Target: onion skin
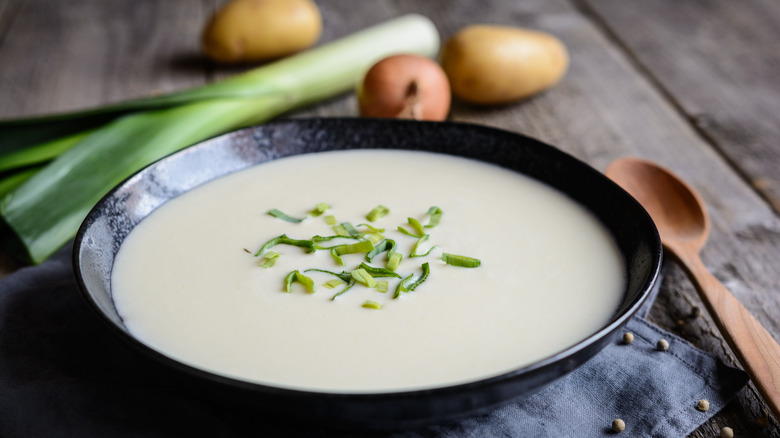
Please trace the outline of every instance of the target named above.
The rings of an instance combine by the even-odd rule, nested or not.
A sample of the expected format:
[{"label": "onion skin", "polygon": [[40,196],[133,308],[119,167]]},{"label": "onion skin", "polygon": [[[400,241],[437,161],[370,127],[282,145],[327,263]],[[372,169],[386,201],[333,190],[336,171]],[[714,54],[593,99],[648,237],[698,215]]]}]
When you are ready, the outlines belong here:
[{"label": "onion skin", "polygon": [[357,92],[360,115],[366,117],[395,118],[410,118],[418,120],[439,121],[445,120],[449,112],[451,100],[451,92],[448,79],[442,68],[434,61],[421,55],[401,54],[382,59],[370,68],[358,88]]}]

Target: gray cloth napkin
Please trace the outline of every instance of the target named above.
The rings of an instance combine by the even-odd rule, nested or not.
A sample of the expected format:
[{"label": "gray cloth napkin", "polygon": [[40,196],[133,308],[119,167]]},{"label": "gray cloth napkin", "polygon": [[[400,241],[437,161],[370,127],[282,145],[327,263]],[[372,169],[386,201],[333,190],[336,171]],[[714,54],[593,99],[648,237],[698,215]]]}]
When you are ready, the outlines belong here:
[{"label": "gray cloth napkin", "polygon": [[[257,412],[250,413],[215,403],[178,385],[168,369],[136,353],[116,338],[81,298],[71,270],[70,245],[42,265],[24,269],[0,281],[0,436],[7,438],[26,437],[115,437],[134,436],[153,437],[186,436],[234,437],[249,436],[366,436],[366,432],[352,433],[305,429],[297,425],[277,423]],[[636,336],[629,346],[617,339],[582,367],[527,398],[479,416],[409,431],[372,433],[371,436],[417,437],[478,437],[501,436],[546,437],[684,437],[721,409],[748,381],[744,372],[728,367],[679,338],[652,325],[643,318],[650,304],[625,327]],[[627,427],[619,436],[610,430],[613,419],[622,418]],[[708,399],[711,408],[705,413],[695,409],[699,399]],[[658,351],[655,346],[661,337],[670,343],[668,351]]]}]

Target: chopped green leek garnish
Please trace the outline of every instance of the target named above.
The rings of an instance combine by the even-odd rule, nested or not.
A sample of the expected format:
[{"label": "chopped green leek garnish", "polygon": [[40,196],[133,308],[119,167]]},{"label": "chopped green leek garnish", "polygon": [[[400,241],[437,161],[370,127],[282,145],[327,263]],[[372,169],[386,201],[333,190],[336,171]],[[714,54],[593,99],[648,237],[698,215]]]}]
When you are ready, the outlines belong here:
[{"label": "chopped green leek garnish", "polygon": [[331,249],[331,254],[341,266],[344,264],[340,257],[341,255],[365,252],[371,252],[374,248],[373,244],[367,240],[366,241],[362,241],[352,244],[348,244],[340,245],[336,246]]},{"label": "chopped green leek garnish", "polygon": [[427,228],[432,228],[436,226],[439,222],[443,213],[441,209],[437,206],[433,206],[429,208],[426,214],[431,216],[428,223],[424,226]]},{"label": "chopped green leek garnish", "polygon": [[292,223],[298,223],[302,222],[305,218],[300,218],[300,219],[292,217],[288,215],[277,209],[273,209],[269,211],[266,213],[272,216],[286,221]]},{"label": "chopped green leek garnish", "polygon": [[401,278],[400,275],[388,269],[383,268],[379,268],[368,265],[366,263],[362,262],[359,267],[359,268],[363,269],[369,273],[373,277],[390,277]]},{"label": "chopped green leek garnish", "polygon": [[375,301],[367,300],[366,302],[362,304],[362,307],[365,308],[380,310],[382,307],[379,303]]},{"label": "chopped green leek garnish", "polygon": [[341,273],[336,273],[334,272],[321,269],[313,268],[309,268],[311,269],[307,269],[303,272],[310,272],[310,271],[326,273],[335,276],[340,279],[344,282],[349,282],[351,278],[351,276],[350,272],[346,271],[342,271]]},{"label": "chopped green leek garnish", "polygon": [[342,237],[350,237],[346,229],[343,225],[344,224],[340,224],[336,225],[333,225],[332,228],[334,232],[338,235]]},{"label": "chopped green leek garnish", "polygon": [[422,275],[413,283],[407,287],[407,291],[410,292],[414,290],[426,280],[430,272],[429,263],[422,263],[421,269],[422,267]]},{"label": "chopped green leek garnish", "polygon": [[413,278],[413,274],[409,274],[409,275],[401,280],[396,288],[393,299],[400,297],[401,292],[405,292],[408,291],[406,284]]},{"label": "chopped green leek garnish", "polygon": [[386,293],[388,290],[389,284],[388,286],[388,281],[384,280],[378,280],[377,283],[376,290],[381,293]]},{"label": "chopped green leek garnish", "polygon": [[400,253],[395,252],[393,253],[388,255],[388,261],[386,265],[386,267],[390,270],[395,271],[398,267],[404,256]]},{"label": "chopped green leek garnish", "polygon": [[423,257],[429,255],[432,250],[436,248],[436,246],[431,247],[427,252],[423,253],[416,253],[419,248],[420,244],[421,244],[427,240],[430,236],[431,235],[425,234],[423,236],[419,238],[413,247],[411,252],[409,256],[412,257]]},{"label": "chopped green leek garnish", "polygon": [[351,271],[352,278],[356,281],[370,288],[376,287],[377,283],[375,279],[363,268],[358,268],[358,269]]},{"label": "chopped green leek garnish", "polygon": [[334,235],[331,236],[315,236],[311,239],[314,243],[316,249],[331,249],[335,247],[341,245],[327,246],[322,246],[317,243],[322,242],[338,239],[350,239],[354,240],[356,239],[348,236]]},{"label": "chopped green leek garnish", "polygon": [[357,238],[361,236],[361,235],[351,223],[347,222],[344,222],[340,224],[344,229],[350,237]]},{"label": "chopped green leek garnish", "polygon": [[407,286],[407,284],[413,276],[412,274],[402,280],[399,284],[396,290],[393,299],[398,298],[402,292],[410,292],[414,290],[425,281],[428,277],[430,272],[430,268],[428,262],[422,264],[422,273],[420,277],[412,283]]},{"label": "chopped green leek garnish", "polygon": [[272,247],[279,244],[283,244],[301,247],[306,249],[310,252],[314,252],[316,248],[312,240],[298,240],[289,238],[286,234],[277,237],[270,240],[261,247],[255,254],[255,256],[263,255],[263,252]]},{"label": "chopped green leek garnish", "polygon": [[358,224],[357,227],[362,227],[360,226],[367,227],[369,231],[361,232],[365,234],[380,233],[384,233],[386,229],[380,228],[376,228],[369,224],[361,223],[363,224]]},{"label": "chopped green leek garnish", "polygon": [[375,243],[375,246],[373,250],[366,254],[366,259],[368,262],[372,262],[373,258],[385,251],[393,250],[395,247],[395,241],[390,239],[386,239],[379,242],[380,243]]},{"label": "chopped green leek garnish", "polygon": [[[331,297],[331,301],[335,300],[335,298],[344,293],[350,289],[356,284],[355,280],[350,278],[349,282],[348,282],[347,286],[337,293]],[[350,275],[351,278],[351,274],[347,274]]]},{"label": "chopped green leek garnish", "polygon": [[259,264],[259,266],[265,268],[269,268],[273,266],[275,262],[281,255],[272,251],[268,251],[262,255],[263,259]]},{"label": "chopped green leek garnish", "polygon": [[330,205],[326,203],[317,203],[315,206],[314,210],[311,211],[310,214],[315,217],[319,216],[329,209],[330,209]]},{"label": "chopped green leek garnish", "polygon": [[331,279],[323,284],[323,286],[329,289],[332,289],[340,285],[345,283],[339,279]]},{"label": "chopped green leek garnish", "polygon": [[383,205],[379,205],[373,209],[367,214],[366,219],[373,222],[382,217],[383,217],[389,213],[389,209]]},{"label": "chopped green leek garnish", "polygon": [[285,279],[285,288],[287,293],[291,293],[292,287],[292,282],[297,282],[303,285],[306,289],[308,293],[315,293],[315,288],[313,280],[309,277],[301,273],[297,270],[296,270],[289,273]]},{"label": "chopped green leek garnish", "polygon": [[331,215],[326,215],[328,216],[324,216],[324,220],[327,225],[336,225],[337,223],[335,216]]},{"label": "chopped green leek garnish", "polygon": [[410,225],[417,234],[418,236],[419,237],[425,234],[425,231],[422,225],[417,219],[408,216],[407,220]]},{"label": "chopped green leek garnish", "polygon": [[417,238],[421,238],[424,233],[416,234],[408,230],[401,226],[398,226],[396,230],[406,235]]},{"label": "chopped green leek garnish", "polygon": [[464,256],[451,254],[447,253],[442,253],[442,260],[447,264],[460,267],[473,268],[479,267],[481,264],[481,260],[473,258]]},{"label": "chopped green leek garnish", "polygon": [[383,240],[384,240],[384,236],[382,234],[378,233],[372,233],[366,235],[368,240],[372,242],[375,245]]}]

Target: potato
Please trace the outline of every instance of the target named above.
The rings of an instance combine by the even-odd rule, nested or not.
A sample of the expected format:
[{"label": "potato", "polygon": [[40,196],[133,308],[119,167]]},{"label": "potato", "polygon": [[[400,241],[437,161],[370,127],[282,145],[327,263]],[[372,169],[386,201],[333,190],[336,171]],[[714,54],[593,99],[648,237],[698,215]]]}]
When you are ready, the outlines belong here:
[{"label": "potato", "polygon": [[316,4],[309,0],[231,0],[218,10],[211,18],[204,30],[202,41],[203,49],[208,56],[215,61],[227,63],[264,61],[288,55],[313,45],[319,39],[322,29],[322,19]]},{"label": "potato", "polygon": [[444,45],[441,55],[441,64],[449,79],[454,95],[461,100],[477,104],[503,104],[529,97],[554,85],[563,77],[568,67],[569,57],[566,48],[559,39],[547,33],[517,28],[487,25],[473,25],[463,29],[449,39]]}]

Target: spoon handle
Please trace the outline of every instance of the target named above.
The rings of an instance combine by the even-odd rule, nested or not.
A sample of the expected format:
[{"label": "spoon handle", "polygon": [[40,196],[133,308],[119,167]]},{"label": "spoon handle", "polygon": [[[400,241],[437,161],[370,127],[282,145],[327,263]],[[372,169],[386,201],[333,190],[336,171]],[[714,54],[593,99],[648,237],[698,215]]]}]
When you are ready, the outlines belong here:
[{"label": "spoon handle", "polygon": [[710,272],[704,265],[697,253],[692,251],[673,251],[693,280],[695,286],[715,323],[773,413],[776,419],[780,419],[780,346],[772,336],[726,288]]}]

